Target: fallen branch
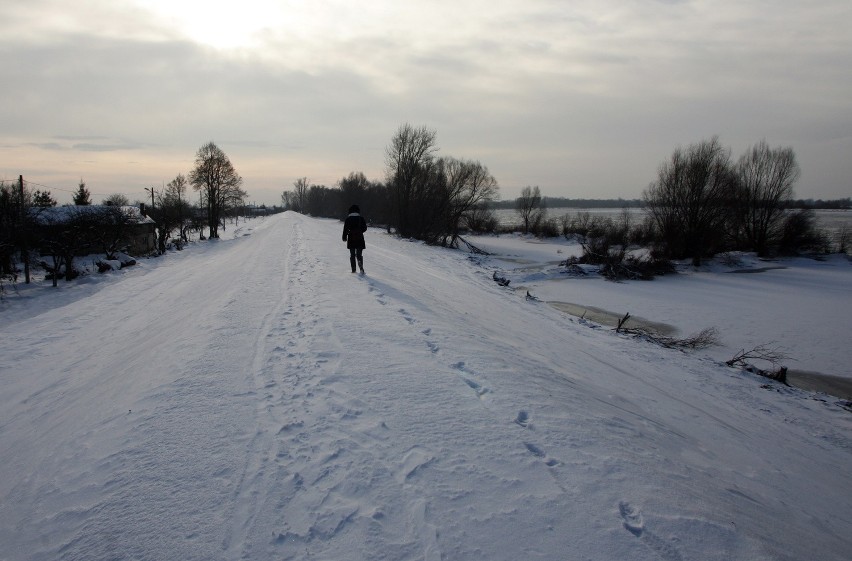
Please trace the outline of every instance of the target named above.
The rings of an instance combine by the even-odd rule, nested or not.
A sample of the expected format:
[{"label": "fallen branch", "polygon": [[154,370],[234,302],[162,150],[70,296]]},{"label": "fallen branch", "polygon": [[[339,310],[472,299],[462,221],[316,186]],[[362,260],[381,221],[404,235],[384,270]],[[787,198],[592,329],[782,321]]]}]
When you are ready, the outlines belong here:
[{"label": "fallen branch", "polygon": [[497,275],[497,274],[495,270],[492,277],[495,282],[501,286],[507,287],[509,285],[511,281],[510,280],[505,278],[506,277],[501,277]]},{"label": "fallen branch", "polygon": [[[790,360],[789,356],[778,348],[771,348],[767,345],[759,345],[748,351],[743,349],[731,359],[725,362],[730,367],[740,366],[742,370],[768,378],[782,383],[788,386],[787,379],[787,367],[780,365],[780,362],[784,360]],[[773,369],[762,369],[750,363],[749,360],[759,360],[767,362],[772,365]]]},{"label": "fallen branch", "polygon": [[753,360],[760,360],[768,362],[774,366],[778,365],[782,361],[791,359],[788,355],[776,347],[771,349],[766,343],[755,347],[748,351],[742,350],[731,359],[726,361],[726,365],[733,367],[738,365],[744,367],[749,365],[748,361]]},{"label": "fallen branch", "polygon": [[457,239],[463,243],[468,249],[471,252],[478,255],[490,255],[490,253],[481,249],[474,245],[469,242],[460,236],[457,236],[456,240]]},{"label": "fallen branch", "polygon": [[[643,338],[666,348],[695,350],[702,349],[718,344],[718,330],[714,327],[706,328],[697,333],[684,338],[677,338],[659,334],[645,328],[628,328],[618,327],[615,331],[632,335]],[[618,323],[620,327],[627,318],[629,314]]]}]

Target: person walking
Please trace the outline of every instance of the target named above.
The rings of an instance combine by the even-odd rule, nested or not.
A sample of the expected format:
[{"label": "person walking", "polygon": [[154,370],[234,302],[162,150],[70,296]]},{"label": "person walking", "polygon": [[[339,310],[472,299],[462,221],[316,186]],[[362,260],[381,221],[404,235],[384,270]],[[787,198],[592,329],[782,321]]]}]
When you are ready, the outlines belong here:
[{"label": "person walking", "polygon": [[344,223],[342,239],[346,242],[350,253],[351,272],[356,273],[356,260],[362,274],[364,273],[363,258],[362,251],[366,248],[364,234],[367,229],[366,221],[360,213],[360,209],[358,205],[352,205],[349,209],[349,213]]}]

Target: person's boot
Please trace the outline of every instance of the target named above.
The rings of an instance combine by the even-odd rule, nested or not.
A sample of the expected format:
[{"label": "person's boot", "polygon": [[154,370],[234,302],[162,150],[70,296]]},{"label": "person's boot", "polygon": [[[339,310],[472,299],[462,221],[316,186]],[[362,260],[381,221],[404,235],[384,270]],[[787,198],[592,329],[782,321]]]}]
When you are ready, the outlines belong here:
[{"label": "person's boot", "polygon": [[359,258],[358,261],[358,263],[360,270],[361,273],[364,274],[363,258]]},{"label": "person's boot", "polygon": [[356,258],[354,257],[350,257],[351,272],[354,273],[356,272]]}]

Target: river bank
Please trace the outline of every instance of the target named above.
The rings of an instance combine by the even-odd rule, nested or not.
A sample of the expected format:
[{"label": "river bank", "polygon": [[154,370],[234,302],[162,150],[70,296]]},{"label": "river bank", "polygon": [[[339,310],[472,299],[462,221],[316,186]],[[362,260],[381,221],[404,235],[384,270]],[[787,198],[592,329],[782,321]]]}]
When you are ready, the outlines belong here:
[{"label": "river bank", "polygon": [[852,402],[852,379],[820,373],[794,370],[788,370],[787,377],[788,383],[793,386],[810,391],[819,392],[847,400]]},{"label": "river bank", "polygon": [[[809,391],[818,392],[843,399],[852,401],[852,379],[823,373],[794,370],[787,370],[787,383],[792,386]],[[569,315],[612,328],[616,327],[624,316],[600,308],[564,302],[549,301],[548,304]],[[676,327],[668,324],[652,321],[645,318],[631,315],[624,327],[647,329],[654,333],[667,336],[671,336],[680,331]]]},{"label": "river bank", "polygon": [[[628,312],[634,321],[656,328],[658,332],[675,337],[687,337],[708,328],[716,328],[719,344],[697,352],[719,362],[725,362],[740,352],[761,347],[771,349],[783,357],[782,364],[792,372],[790,384],[850,400],[852,390],[852,350],[848,343],[848,335],[852,330],[852,261],[841,255],[763,260],[752,254],[739,254],[724,260],[712,260],[697,268],[685,263],[678,265],[678,274],[659,277],[652,281],[610,282],[595,274],[593,269],[570,272],[559,263],[583,251],[579,245],[560,238],[538,239],[517,235],[471,237],[468,241],[491,254],[479,262],[511,282],[510,287],[527,291],[539,301],[551,303],[564,312],[612,327]],[[758,368],[772,368],[771,364],[758,362]]]}]

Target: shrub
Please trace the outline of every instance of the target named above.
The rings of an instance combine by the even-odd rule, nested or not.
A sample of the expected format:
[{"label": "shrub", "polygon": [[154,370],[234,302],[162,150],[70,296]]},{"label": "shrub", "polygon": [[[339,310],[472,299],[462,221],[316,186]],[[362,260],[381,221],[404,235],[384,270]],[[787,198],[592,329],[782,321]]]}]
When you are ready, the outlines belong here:
[{"label": "shrub", "polygon": [[560,227],[558,221],[555,219],[547,219],[542,213],[530,226],[530,233],[539,238],[543,238],[556,237],[560,235]]},{"label": "shrub", "polygon": [[850,237],[852,237],[852,233],[846,225],[843,225],[837,234],[837,252],[843,254],[847,254],[849,251],[849,247]]},{"label": "shrub", "polygon": [[676,270],[672,262],[667,259],[658,259],[650,256],[644,257],[629,256],[619,261],[613,260],[602,265],[600,272],[601,275],[610,280],[652,280],[657,276],[661,276],[667,274],[674,274]]},{"label": "shrub", "polygon": [[811,209],[800,209],[791,212],[785,217],[781,232],[779,250],[782,254],[793,255],[803,252],[817,252],[826,253],[831,244],[826,235],[818,230],[815,214]]},{"label": "shrub", "polygon": [[485,205],[479,205],[468,212],[463,216],[464,224],[468,230],[477,233],[493,233],[498,230],[499,222],[493,211]]},{"label": "shrub", "polygon": [[729,151],[723,148],[717,138],[675,150],[668,162],[664,162],[659,168],[657,181],[650,185],[643,195],[650,215],[654,221],[663,241],[662,248],[673,258],[691,257],[694,265],[700,265],[702,257],[716,253],[721,246],[728,209],[725,204],[732,198],[737,179],[732,170]]},{"label": "shrub", "polygon": [[568,214],[563,215],[560,219],[562,234],[566,239],[570,240],[575,238],[584,239],[588,234],[591,222],[591,216],[589,212],[583,211],[577,213],[572,217]]}]

